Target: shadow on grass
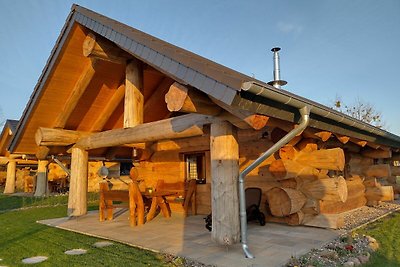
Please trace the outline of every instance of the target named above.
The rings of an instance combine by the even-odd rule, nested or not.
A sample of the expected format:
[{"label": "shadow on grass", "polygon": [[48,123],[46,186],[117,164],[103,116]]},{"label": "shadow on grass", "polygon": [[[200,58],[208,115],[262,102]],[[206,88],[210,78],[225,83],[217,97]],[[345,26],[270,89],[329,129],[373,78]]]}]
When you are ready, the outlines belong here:
[{"label": "shadow on grass", "polygon": [[[58,195],[40,197],[28,196],[18,196],[0,195],[0,201],[1,203],[0,208],[0,212],[5,211],[16,209],[31,207],[49,206],[64,205],[68,205],[68,194]],[[98,201],[98,193],[88,193],[88,202],[90,203]]]}]

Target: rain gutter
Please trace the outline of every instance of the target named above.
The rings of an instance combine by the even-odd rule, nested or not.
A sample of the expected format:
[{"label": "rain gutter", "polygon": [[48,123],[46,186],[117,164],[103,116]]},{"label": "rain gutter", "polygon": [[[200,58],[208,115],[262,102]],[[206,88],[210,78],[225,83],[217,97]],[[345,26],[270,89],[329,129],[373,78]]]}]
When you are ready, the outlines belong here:
[{"label": "rain gutter", "polygon": [[310,120],[309,119],[310,109],[308,106],[304,106],[299,110],[301,117],[299,125],[288,133],[265,152],[258,158],[242,171],[239,175],[239,199],[241,234],[241,238],[242,248],[246,258],[255,258],[249,250],[247,243],[247,223],[246,204],[244,183],[244,179],[251,171],[262,163],[266,159],[277,151],[289,142],[296,136],[302,133],[304,129],[308,126]]},{"label": "rain gutter", "polygon": [[312,114],[310,126],[323,129],[330,125],[331,130],[334,126],[331,122],[336,122],[342,130],[340,133],[336,128],[335,132],[372,142],[376,142],[390,146],[400,148],[400,137],[361,121],[322,105],[312,101],[290,93],[289,92],[266,85],[252,81],[242,83],[241,90],[252,95],[253,95],[262,100],[263,99],[267,102],[271,100],[296,109],[299,109],[305,106],[309,106]]}]

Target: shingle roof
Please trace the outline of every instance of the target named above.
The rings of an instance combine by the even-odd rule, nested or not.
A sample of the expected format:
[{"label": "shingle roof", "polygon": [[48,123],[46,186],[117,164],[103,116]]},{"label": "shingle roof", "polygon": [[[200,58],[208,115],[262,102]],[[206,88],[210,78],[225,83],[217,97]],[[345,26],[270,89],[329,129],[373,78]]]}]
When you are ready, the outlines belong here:
[{"label": "shingle roof", "polygon": [[[334,114],[333,118],[340,117],[339,120],[322,117],[317,114],[312,114],[311,124],[325,130],[341,130],[350,136],[362,136],[371,141],[400,148],[400,137],[361,122],[309,100],[283,90],[277,90],[269,85],[200,56],[154,37],[124,24],[74,4],[61,33],[21,119],[19,127],[23,128],[26,119],[38,98],[49,73],[54,64],[68,33],[72,27],[74,23],[78,23],[113,42],[132,55],[182,84],[188,84],[229,105],[234,105],[239,108],[250,109],[271,116],[296,122],[297,108],[293,108],[289,103],[268,99],[268,95],[281,95],[300,103],[312,106],[311,111],[319,109],[325,112]],[[249,92],[242,91],[243,82],[251,82],[259,84],[263,91],[257,95],[253,95]],[[12,141],[11,149],[18,143],[19,130]]]}]

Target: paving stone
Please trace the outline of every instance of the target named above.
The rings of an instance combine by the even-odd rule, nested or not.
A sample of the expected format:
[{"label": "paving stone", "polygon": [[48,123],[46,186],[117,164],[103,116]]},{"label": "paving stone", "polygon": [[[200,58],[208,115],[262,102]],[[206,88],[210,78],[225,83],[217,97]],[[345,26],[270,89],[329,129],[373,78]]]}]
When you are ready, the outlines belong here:
[{"label": "paving stone", "polygon": [[34,264],[42,262],[48,259],[48,257],[44,256],[36,256],[34,257],[26,258],[21,261],[25,264]]},{"label": "paving stone", "polygon": [[95,243],[94,242],[93,246],[99,248],[101,248],[113,245],[115,243],[113,243],[109,241],[100,241]]},{"label": "paving stone", "polygon": [[72,250],[68,250],[64,252],[65,254],[70,255],[79,255],[86,254],[87,252],[87,250],[83,249],[70,249]]}]

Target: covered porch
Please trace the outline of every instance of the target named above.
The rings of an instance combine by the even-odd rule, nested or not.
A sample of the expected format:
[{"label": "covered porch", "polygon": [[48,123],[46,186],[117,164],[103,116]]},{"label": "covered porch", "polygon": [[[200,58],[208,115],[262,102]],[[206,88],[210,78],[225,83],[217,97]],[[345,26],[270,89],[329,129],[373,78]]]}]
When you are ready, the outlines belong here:
[{"label": "covered porch", "polygon": [[120,209],[116,214],[116,218],[112,221],[98,222],[98,211],[92,211],[83,216],[70,218],[66,217],[41,221],[39,223],[54,227],[124,243],[153,251],[176,255],[198,261],[205,264],[220,266],[282,266],[293,256],[299,256],[314,248],[318,247],[337,237],[339,233],[333,230],[305,227],[293,227],[272,223],[268,223],[264,226],[254,223],[249,223],[248,235],[250,248],[255,255],[255,259],[245,259],[240,243],[227,247],[220,246],[210,240],[211,233],[204,226],[203,215],[190,216],[185,218],[179,213],[173,213],[171,218],[163,218],[160,213],[154,220],[139,227],[129,227],[128,212]]}]

